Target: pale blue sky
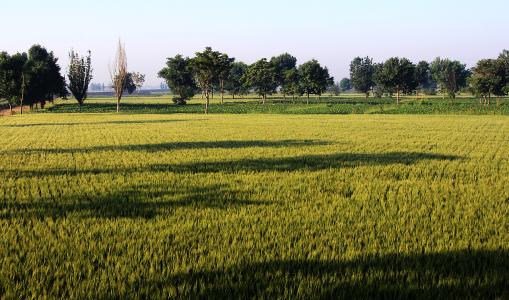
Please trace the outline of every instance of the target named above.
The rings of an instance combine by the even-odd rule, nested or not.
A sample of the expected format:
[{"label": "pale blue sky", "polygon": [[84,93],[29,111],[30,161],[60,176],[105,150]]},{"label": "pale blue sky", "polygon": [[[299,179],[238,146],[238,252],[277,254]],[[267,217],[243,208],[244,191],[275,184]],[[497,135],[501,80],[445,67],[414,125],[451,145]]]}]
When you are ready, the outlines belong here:
[{"label": "pale blue sky", "polygon": [[262,57],[270,57],[286,51],[296,56],[301,63],[314,57],[328,67],[337,80],[348,75],[348,65],[353,57],[368,55],[379,61],[392,56],[404,56],[416,61],[423,59],[430,60],[437,56],[459,59],[471,66],[480,58],[495,57],[503,48],[509,48],[508,0],[438,0],[416,1],[390,0],[385,1],[365,0],[349,1],[315,0],[311,1],[269,0],[245,1],[224,0],[208,1],[201,0],[175,1],[151,0],[138,1],[104,0],[36,0],[14,1],[2,0],[0,6],[0,49],[11,52],[24,51],[32,44],[39,43],[54,51],[65,69],[68,51],[72,48],[83,53],[88,49],[92,51],[95,73],[94,82],[108,82],[108,63],[114,56],[116,42],[120,36],[125,43],[130,70],[146,73],[149,85],[157,85],[161,81],[156,74],[164,66],[165,58],[179,53],[190,56],[209,45],[249,64]]}]

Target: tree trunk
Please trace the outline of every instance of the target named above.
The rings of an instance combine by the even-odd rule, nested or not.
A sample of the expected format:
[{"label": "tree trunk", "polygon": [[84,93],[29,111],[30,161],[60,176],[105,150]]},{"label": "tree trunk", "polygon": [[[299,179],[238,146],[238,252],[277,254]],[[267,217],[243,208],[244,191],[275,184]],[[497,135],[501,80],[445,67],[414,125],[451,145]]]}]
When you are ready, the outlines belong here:
[{"label": "tree trunk", "polygon": [[309,105],[310,94],[308,92],[307,95],[307,105]]},{"label": "tree trunk", "polygon": [[366,92],[365,95],[365,101],[368,102],[369,92]]},{"label": "tree trunk", "polygon": [[119,113],[120,107],[120,99],[118,96],[117,99],[116,112]]},{"label": "tree trunk", "polygon": [[491,100],[491,93],[489,93],[488,96],[488,108],[490,106]]},{"label": "tree trunk", "polygon": [[224,104],[224,80],[222,80],[220,81],[221,91],[221,104]]},{"label": "tree trunk", "polygon": [[205,114],[208,114],[209,106],[209,100],[210,96],[208,92],[206,92],[205,95],[206,100],[205,107]]},{"label": "tree trunk", "polygon": [[397,105],[401,104],[400,103],[400,92],[398,88],[397,93]]},{"label": "tree trunk", "polygon": [[12,116],[13,114],[13,108],[11,103],[9,102],[10,115]]}]

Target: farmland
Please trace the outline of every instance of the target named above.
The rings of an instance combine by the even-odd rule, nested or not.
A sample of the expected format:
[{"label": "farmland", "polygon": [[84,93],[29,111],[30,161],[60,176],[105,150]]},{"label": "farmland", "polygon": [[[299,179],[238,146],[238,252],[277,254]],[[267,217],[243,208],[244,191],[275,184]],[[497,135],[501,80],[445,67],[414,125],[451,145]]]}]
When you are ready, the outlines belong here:
[{"label": "farmland", "polygon": [[[311,98],[308,105],[304,96],[293,101],[291,97],[284,98],[279,94],[269,98],[267,104],[261,104],[258,96],[252,95],[234,99],[230,96],[225,97],[225,104],[219,104],[219,98],[212,99],[211,113],[228,114],[248,114],[252,113],[261,114],[445,114],[478,115],[509,115],[509,99],[505,97],[493,102],[490,106],[480,105],[478,100],[470,96],[466,96],[453,100],[435,96],[410,96],[405,98],[400,105],[396,105],[395,100],[390,98],[371,98],[366,101],[363,95],[347,94],[337,97],[323,96],[319,99],[315,97]],[[157,114],[180,113],[203,113],[203,100],[198,96],[191,100],[188,105],[172,105],[171,96],[164,95],[153,97],[128,97],[122,101],[121,110],[126,113],[152,113]],[[114,98],[94,98],[87,101],[82,108],[83,112],[95,113],[114,112],[116,108],[116,104]],[[67,113],[79,112],[79,107],[74,100],[59,100],[53,105],[49,105],[44,112]]]},{"label": "farmland", "polygon": [[[44,113],[0,118],[0,137],[0,298],[201,298],[249,298],[410,297],[507,298],[509,277],[509,121],[506,116],[458,115],[392,115],[364,113],[360,115],[223,114],[141,114],[135,109],[136,114],[94,114],[101,100],[89,100],[82,114],[67,114],[78,107],[59,102]],[[306,104],[287,104],[288,109]]]}]

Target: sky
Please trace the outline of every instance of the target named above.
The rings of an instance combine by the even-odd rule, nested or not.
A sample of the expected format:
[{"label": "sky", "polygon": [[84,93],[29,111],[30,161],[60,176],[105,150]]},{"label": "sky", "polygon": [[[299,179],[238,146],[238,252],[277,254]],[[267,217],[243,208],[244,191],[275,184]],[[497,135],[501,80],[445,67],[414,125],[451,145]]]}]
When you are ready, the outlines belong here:
[{"label": "sky", "polygon": [[73,49],[84,55],[88,49],[92,52],[94,82],[109,84],[108,66],[115,56],[116,46],[119,38],[125,43],[129,70],[147,74],[147,86],[158,86],[161,80],[156,73],[165,66],[166,58],[180,54],[191,57],[208,46],[249,64],[263,57],[270,57],[287,52],[297,57],[299,64],[314,58],[327,67],[336,80],[349,76],[349,62],[356,56],[369,56],[378,62],[393,56],[406,57],[416,62],[441,56],[459,60],[471,67],[481,58],[496,57],[504,49],[509,49],[509,20],[507,16],[509,1],[505,0],[377,0],[304,0],[258,0],[254,1],[226,0],[183,0],[179,1],[147,0],[44,0],[2,0],[0,4],[0,50],[11,53],[27,51],[32,44],[40,44],[56,54],[63,70],[67,68],[68,52]]}]

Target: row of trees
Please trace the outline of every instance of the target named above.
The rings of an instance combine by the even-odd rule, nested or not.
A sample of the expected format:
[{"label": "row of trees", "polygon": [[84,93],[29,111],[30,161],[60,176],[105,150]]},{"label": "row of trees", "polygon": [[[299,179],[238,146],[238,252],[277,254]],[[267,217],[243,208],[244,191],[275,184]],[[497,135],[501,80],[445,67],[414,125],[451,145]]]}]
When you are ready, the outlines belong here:
[{"label": "row of trees", "polygon": [[467,84],[467,79],[470,73],[466,68],[466,66],[458,61],[452,61],[448,59],[438,58],[431,63],[425,61],[421,61],[416,65],[408,59],[396,57],[391,58],[382,63],[373,63],[372,59],[368,57],[363,58],[357,57],[351,62],[350,67],[351,84],[354,89],[365,94],[367,100],[370,92],[378,96],[385,93],[391,95],[396,94],[397,103],[400,104],[400,93],[411,94],[418,92],[429,94],[434,94],[438,91],[448,94],[451,98],[455,98],[458,91]]},{"label": "row of trees", "polygon": [[[279,90],[285,98],[306,95],[308,104],[311,93],[320,96],[327,91],[335,94],[352,89],[365,93],[367,99],[371,93],[379,97],[384,94],[391,96],[396,95],[396,100],[399,105],[401,94],[424,93],[428,94],[443,93],[454,99],[459,91],[466,88],[485,101],[489,106],[492,96],[500,97],[509,94],[509,51],[504,50],[497,59],[484,59],[478,62],[474,68],[467,70],[465,65],[458,61],[438,58],[430,63],[424,61],[414,64],[409,59],[394,57],[380,63],[374,63],[370,57],[363,58],[357,57],[350,63],[350,78],[345,78],[335,84],[326,67],[322,67],[318,61],[312,60],[298,66],[296,58],[286,52],[269,60],[264,58],[250,65],[237,61],[226,54],[208,48],[191,58],[180,55],[167,59],[166,67],[159,72],[159,76],[165,80],[176,96],[172,100],[178,104],[184,104],[200,91],[206,100],[204,111],[208,112],[210,98],[214,91],[220,91],[222,103],[226,91],[235,97],[253,91],[260,95],[264,104],[267,96]],[[51,101],[56,97],[66,98],[71,92],[81,108],[87,97],[89,85],[92,79],[91,52],[82,57],[74,51],[70,51],[67,75],[68,82],[61,76],[57,58],[42,46],[33,45],[28,52],[11,55],[5,52],[0,52],[0,99],[5,99],[11,108],[17,104],[33,106],[39,104],[43,107],[47,101]],[[125,92],[130,94],[141,89],[145,80],[145,75],[127,70],[127,58],[124,45],[119,41],[116,57],[110,69],[113,90],[117,99],[117,112],[120,108],[120,100]]]},{"label": "row of trees", "polygon": [[267,96],[276,92],[279,87],[284,96],[289,95],[293,97],[297,95],[307,95],[308,103],[310,94],[321,95],[334,83],[326,67],[322,67],[317,60],[311,60],[297,67],[297,58],[287,53],[269,59],[263,58],[249,66],[242,62],[237,62],[226,54],[211,49],[207,47],[204,51],[195,53],[195,57],[191,58],[180,55],[167,59],[166,67],[159,72],[159,76],[165,79],[168,85],[176,95],[173,100],[176,104],[184,104],[200,91],[206,100],[204,112],[208,112],[210,97],[214,90],[218,90],[221,94],[221,102],[223,102],[225,92],[229,92],[233,97],[253,91],[260,95],[263,103],[265,103]]},{"label": "row of trees", "polygon": [[385,94],[391,95],[396,94],[396,100],[399,105],[401,93],[408,94],[422,93],[429,94],[441,93],[454,99],[461,89],[468,89],[472,94],[484,98],[484,103],[488,105],[493,95],[500,97],[509,94],[509,51],[505,50],[497,59],[484,59],[478,62],[476,66],[470,70],[466,69],[466,65],[460,62],[447,59],[439,58],[430,63],[422,61],[416,65],[406,58],[391,58],[382,63],[373,63],[372,59],[368,57],[363,58],[357,57],[350,63],[350,77],[351,86],[356,90],[365,94],[367,99],[371,91],[376,97]]},{"label": "row of trees", "polygon": [[[18,53],[11,55],[5,52],[0,52],[0,99],[6,100],[12,112],[13,106],[21,105],[21,113],[23,113],[23,106],[28,105],[32,107],[38,104],[43,108],[47,101],[52,101],[56,97],[66,98],[71,93],[79,104],[80,110],[87,97],[92,75],[91,53],[89,50],[86,56],[81,56],[72,49],[69,54],[69,64],[67,72],[67,82],[60,73],[61,69],[53,53],[48,51],[40,45],[34,45],[25,53]],[[145,75],[135,72],[127,72],[127,61],[123,45],[119,42],[115,64],[112,69],[112,87],[115,91],[117,98],[117,112],[119,108],[119,102],[124,92],[131,94],[136,90],[140,91],[145,81]]]},{"label": "row of trees", "polygon": [[32,108],[35,105],[40,104],[42,108],[47,101],[52,101],[56,97],[67,97],[68,93],[64,77],[60,73],[60,67],[57,59],[52,52],[48,52],[43,46],[35,45],[29,49],[27,53],[19,53],[11,55],[5,52],[0,52],[0,98],[5,99],[8,103],[12,112],[13,106],[20,104],[22,113],[23,105],[28,105]]}]

